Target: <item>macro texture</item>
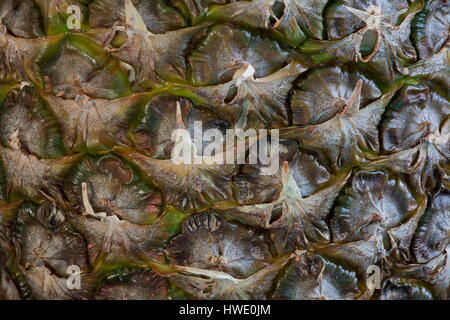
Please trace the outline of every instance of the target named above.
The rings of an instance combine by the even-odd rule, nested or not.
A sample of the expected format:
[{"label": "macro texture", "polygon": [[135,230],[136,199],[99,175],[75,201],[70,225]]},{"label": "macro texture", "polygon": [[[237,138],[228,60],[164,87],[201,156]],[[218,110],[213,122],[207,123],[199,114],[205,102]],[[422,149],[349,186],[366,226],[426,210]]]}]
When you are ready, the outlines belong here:
[{"label": "macro texture", "polygon": [[[450,300],[450,1],[441,0],[0,0],[0,300],[35,299],[284,299],[301,300],[346,299],[382,300],[427,299]],[[230,131],[248,133],[246,143],[229,146],[228,140],[220,141],[221,151],[207,144]],[[252,147],[262,146],[264,137],[273,162],[267,161],[268,153],[253,160]],[[178,161],[179,150],[192,151],[190,162]],[[239,161],[220,163],[218,159],[244,155]],[[196,162],[200,154],[210,154],[203,161]]]}]

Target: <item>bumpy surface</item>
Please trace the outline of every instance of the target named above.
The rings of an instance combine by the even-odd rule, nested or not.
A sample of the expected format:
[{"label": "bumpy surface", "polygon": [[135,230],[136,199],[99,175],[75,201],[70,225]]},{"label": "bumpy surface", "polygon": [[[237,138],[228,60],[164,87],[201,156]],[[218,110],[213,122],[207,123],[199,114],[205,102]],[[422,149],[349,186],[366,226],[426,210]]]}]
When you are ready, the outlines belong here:
[{"label": "bumpy surface", "polygon": [[[0,299],[450,299],[450,55],[449,51],[450,3],[446,0],[0,0]],[[280,143],[279,172],[263,176],[264,164],[176,164],[171,158],[175,145],[171,134],[182,127],[194,133],[197,121],[202,121],[203,129],[279,129]],[[71,5],[79,7],[80,25],[68,28],[78,15]]]}]

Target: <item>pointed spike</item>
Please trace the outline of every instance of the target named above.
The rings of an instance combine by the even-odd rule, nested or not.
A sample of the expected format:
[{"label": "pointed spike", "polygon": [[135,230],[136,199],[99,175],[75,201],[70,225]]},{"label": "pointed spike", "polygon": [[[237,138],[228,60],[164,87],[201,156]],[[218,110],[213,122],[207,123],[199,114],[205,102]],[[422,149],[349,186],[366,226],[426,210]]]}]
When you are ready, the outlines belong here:
[{"label": "pointed spike", "polygon": [[[344,5],[344,9],[345,8],[364,22],[366,23],[368,29],[372,29],[379,30],[381,27],[382,20],[385,20],[390,17],[394,16],[393,14],[389,15],[383,15],[382,12],[381,7],[377,5],[371,5],[365,10],[361,10],[350,7]],[[388,24],[387,21],[383,23]]]},{"label": "pointed spike", "polygon": [[81,183],[82,191],[82,199],[83,205],[85,210],[84,215],[88,215],[100,220],[100,221],[104,222],[107,217],[108,217],[106,213],[102,212],[96,213],[90,203],[88,193],[88,188],[87,183],[83,182]]},{"label": "pointed spike", "polygon": [[86,213],[90,215],[95,215],[95,213],[89,201],[88,194],[88,188],[86,183],[84,181],[81,185],[82,189],[82,200],[84,208]]},{"label": "pointed spike", "polygon": [[177,124],[180,129],[186,129],[186,126],[184,122],[182,117],[181,106],[179,102],[177,100],[176,107],[176,120]]},{"label": "pointed spike", "polygon": [[282,200],[287,198],[288,197],[294,197],[298,199],[299,199],[303,198],[302,194],[298,186],[291,173],[288,161],[284,161],[283,164],[281,171],[282,169],[282,190],[280,194],[279,200]]},{"label": "pointed spike", "polygon": [[255,281],[255,279],[261,279],[267,276],[267,274],[274,273],[276,273],[282,268],[290,261],[295,258],[296,258],[296,254],[295,253],[291,253],[280,257],[280,258],[276,259],[273,263],[266,266],[266,267],[261,269],[249,277],[245,279],[242,280],[246,286],[250,285],[250,286],[254,285]]},{"label": "pointed spike", "polygon": [[288,161],[284,161],[283,164],[282,173],[282,177],[283,181],[289,177],[289,173],[290,173],[289,169],[289,165]]},{"label": "pointed spike", "polygon": [[[178,150],[190,150],[192,156],[190,160],[191,160],[190,164],[196,163],[196,157],[198,156],[198,152],[197,147],[193,141],[191,136],[182,118],[181,107],[180,103],[177,101],[176,108],[176,119],[178,130],[175,131],[175,146],[172,152],[171,159],[176,162],[180,161],[177,154]],[[183,164],[188,164],[187,162]]]},{"label": "pointed spike", "polygon": [[352,94],[352,95],[348,101],[344,110],[344,113],[351,115],[359,111],[360,110],[361,98],[361,93],[362,89],[363,81],[362,79],[359,79]]},{"label": "pointed spike", "polygon": [[256,69],[250,64],[246,64],[236,71],[233,77],[233,79],[235,82],[235,86],[239,87],[243,83],[248,80],[254,80],[254,75],[256,71]]},{"label": "pointed spike", "polygon": [[286,196],[286,192],[289,187],[290,174],[289,163],[286,161],[283,162],[282,171],[282,191],[280,194],[280,198],[284,197]]},{"label": "pointed spike", "polygon": [[360,9],[355,9],[355,8],[344,5],[343,7],[359,18],[367,24],[370,16],[366,11],[358,10]]},{"label": "pointed spike", "polygon": [[133,0],[126,0],[125,3],[125,8],[126,24],[133,29],[141,32],[151,34],[148,30],[141,15],[134,5],[132,1]]}]

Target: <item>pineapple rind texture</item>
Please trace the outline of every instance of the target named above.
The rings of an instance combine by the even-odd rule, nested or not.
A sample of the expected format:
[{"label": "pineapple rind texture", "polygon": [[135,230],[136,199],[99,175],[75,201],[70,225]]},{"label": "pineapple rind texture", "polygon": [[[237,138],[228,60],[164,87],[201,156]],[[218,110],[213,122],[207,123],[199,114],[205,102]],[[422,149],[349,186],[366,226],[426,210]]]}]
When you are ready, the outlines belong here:
[{"label": "pineapple rind texture", "polygon": [[[120,299],[218,299],[359,300],[450,299],[450,3],[446,0],[113,0],[0,0],[0,300]],[[210,130],[224,134],[228,130],[268,130],[270,148],[280,147],[275,171],[268,175],[265,162],[179,164],[172,159],[180,143],[172,134],[182,129],[194,136]],[[201,134],[200,145],[191,141],[186,146],[197,152],[204,151],[208,138]],[[253,142],[239,149],[225,148],[223,155],[249,151]]]}]

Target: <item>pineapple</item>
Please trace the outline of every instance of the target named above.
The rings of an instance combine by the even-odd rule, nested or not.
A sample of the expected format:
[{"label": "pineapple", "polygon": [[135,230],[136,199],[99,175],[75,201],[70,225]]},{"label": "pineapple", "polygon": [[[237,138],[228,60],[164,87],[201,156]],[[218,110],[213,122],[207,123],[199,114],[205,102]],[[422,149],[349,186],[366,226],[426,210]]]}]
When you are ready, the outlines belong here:
[{"label": "pineapple", "polygon": [[[450,3],[446,0],[25,0],[0,0],[0,299],[302,299],[441,299],[450,300],[450,57],[449,53]],[[209,131],[224,134],[230,130],[268,132],[270,150],[278,150],[271,173],[267,161],[177,163],[173,158],[179,148],[193,152],[193,160],[208,148]],[[246,145],[227,146],[207,160],[243,153],[249,161],[252,147],[262,145],[262,137],[250,136]],[[187,140],[173,134],[182,130],[189,133]]]}]

